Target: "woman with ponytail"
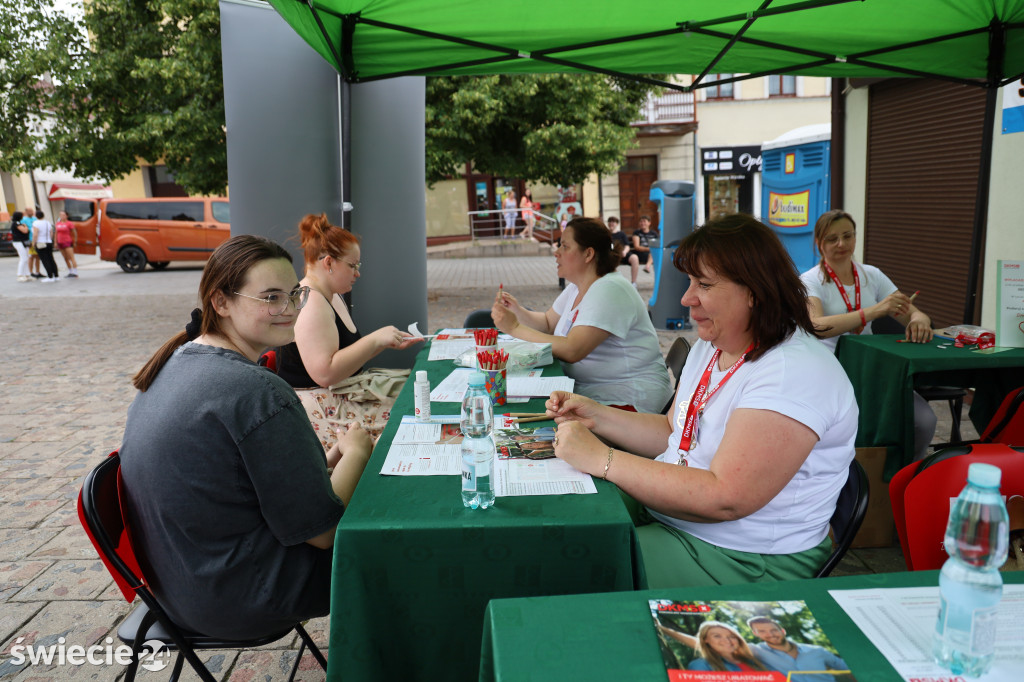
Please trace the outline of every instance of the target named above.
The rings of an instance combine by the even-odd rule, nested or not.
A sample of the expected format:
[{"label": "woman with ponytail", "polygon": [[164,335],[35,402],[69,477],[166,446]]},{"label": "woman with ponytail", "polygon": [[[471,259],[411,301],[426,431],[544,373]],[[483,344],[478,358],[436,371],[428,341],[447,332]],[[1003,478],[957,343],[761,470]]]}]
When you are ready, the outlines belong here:
[{"label": "woman with ponytail", "polygon": [[422,340],[391,326],[385,326],[364,336],[359,333],[352,319],[349,307],[341,296],[351,291],[360,274],[361,265],[358,238],[349,231],[331,224],[325,215],[309,214],[300,222],[299,229],[305,262],[305,275],[300,283],[311,290],[308,303],[296,321],[294,342],[281,347],[277,352],[278,374],[296,390],[325,449],[331,447],[336,439],[335,427],[341,422],[357,421],[376,439],[385,427],[394,401],[408,377],[408,370],[364,370],[365,364],[386,349],[404,349]]},{"label": "woman with ponytail", "polygon": [[120,454],[125,500],[136,546],[148,580],[176,623],[187,629],[213,637],[247,639],[266,635],[329,612],[332,550],[337,524],[373,449],[369,436],[356,424],[346,429],[326,456],[291,386],[256,363],[264,349],[291,341],[296,320],[310,292],[298,284],[288,251],[270,241],[250,234],[230,238],[212,253],[200,282],[200,304],[183,330],[164,345],[133,379],[140,392],[130,406]]}]

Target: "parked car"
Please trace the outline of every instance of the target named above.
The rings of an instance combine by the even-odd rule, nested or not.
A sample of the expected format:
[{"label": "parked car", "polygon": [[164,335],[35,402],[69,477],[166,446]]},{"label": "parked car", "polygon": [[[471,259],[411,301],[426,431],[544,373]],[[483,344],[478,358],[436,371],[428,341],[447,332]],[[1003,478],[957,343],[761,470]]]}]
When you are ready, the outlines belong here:
[{"label": "parked car", "polygon": [[127,273],[143,271],[148,263],[153,269],[163,269],[172,261],[205,261],[216,247],[230,237],[230,205],[228,199],[221,197],[200,198],[161,198],[81,200],[67,201],[65,208],[78,230],[79,244],[77,253],[95,253],[97,244],[101,260],[114,261]]},{"label": "parked car", "polygon": [[0,221],[0,255],[10,255],[17,254],[13,246],[10,220]]}]

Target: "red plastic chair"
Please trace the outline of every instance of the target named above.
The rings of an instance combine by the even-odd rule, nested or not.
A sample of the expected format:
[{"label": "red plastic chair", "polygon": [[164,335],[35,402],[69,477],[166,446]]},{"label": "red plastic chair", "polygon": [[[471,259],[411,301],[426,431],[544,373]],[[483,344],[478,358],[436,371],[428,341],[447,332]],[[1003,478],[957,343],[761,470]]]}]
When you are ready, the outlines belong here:
[{"label": "red plastic chair", "polygon": [[130,604],[137,596],[142,600],[118,627],[117,637],[132,648],[132,660],[126,669],[125,680],[130,682],[134,679],[140,660],[152,640],[158,640],[168,651],[180,651],[170,677],[177,681],[186,659],[203,681],[213,682],[217,681],[195,653],[198,649],[238,649],[259,647],[276,641],[294,632],[298,633],[302,641],[288,681],[293,679],[307,645],[322,668],[326,671],[326,659],[299,622],[289,630],[246,641],[223,640],[184,630],[172,621],[144,579],[131,539],[123,504],[123,484],[121,480],[119,454],[115,451],[87,475],[79,496],[78,512],[80,521],[101,559]]},{"label": "red plastic chair", "polygon": [[1001,443],[1012,446],[1024,446],[1024,411],[1020,410],[1024,402],[1024,387],[1019,387],[1007,395],[981,435],[980,439],[981,443]]},{"label": "red plastic chair", "polygon": [[275,350],[268,350],[261,355],[258,362],[259,365],[264,367],[277,374],[277,356]]},{"label": "red plastic chair", "polygon": [[890,481],[889,490],[895,522],[905,561],[909,570],[930,570],[940,568],[948,557],[943,547],[944,535],[949,516],[950,501],[958,495],[966,484],[968,466],[977,461],[998,466],[1002,471],[1001,492],[1007,497],[1024,492],[1024,448],[1014,448],[1001,444],[976,444],[946,448],[919,462],[914,462],[900,470]]}]

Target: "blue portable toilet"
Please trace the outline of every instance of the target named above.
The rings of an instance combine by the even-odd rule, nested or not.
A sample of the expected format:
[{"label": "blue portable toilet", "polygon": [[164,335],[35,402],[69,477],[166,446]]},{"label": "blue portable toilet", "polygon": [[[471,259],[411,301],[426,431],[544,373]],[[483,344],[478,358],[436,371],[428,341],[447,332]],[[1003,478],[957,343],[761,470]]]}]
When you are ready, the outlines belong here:
[{"label": "blue portable toilet", "polygon": [[819,216],[830,209],[830,156],[831,124],[816,124],[792,130],[775,139],[762,144],[762,221],[776,232],[790,255],[798,272],[804,272],[820,261],[813,239],[813,227]]}]

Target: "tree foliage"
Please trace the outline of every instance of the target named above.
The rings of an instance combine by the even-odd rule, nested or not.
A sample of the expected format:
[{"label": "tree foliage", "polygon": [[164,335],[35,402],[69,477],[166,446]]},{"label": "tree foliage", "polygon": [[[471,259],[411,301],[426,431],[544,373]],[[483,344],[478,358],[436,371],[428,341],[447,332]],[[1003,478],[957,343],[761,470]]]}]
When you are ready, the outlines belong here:
[{"label": "tree foliage", "polygon": [[501,176],[564,186],[582,181],[593,172],[611,172],[620,166],[625,152],[635,145],[635,134],[628,124],[638,118],[640,107],[654,86],[592,74],[544,74],[530,75],[460,76],[428,79],[426,103],[426,165],[428,182],[436,182],[470,161],[477,170]]},{"label": "tree foliage", "polygon": [[[221,64],[219,7],[216,0],[93,0],[86,5],[82,22],[63,17],[60,30],[51,30],[47,43],[12,60],[9,72],[18,79],[14,89],[19,105],[11,109],[11,118],[28,113],[48,117],[53,126],[38,147],[20,137],[0,142],[4,166],[74,168],[80,177],[120,178],[137,168],[139,159],[154,165],[162,158],[178,183],[193,193],[222,193],[227,185],[226,142]],[[22,96],[27,82],[49,73],[53,86],[44,98]],[[36,11],[45,15],[52,0],[0,0],[2,4],[34,5],[22,18]],[[91,39],[88,45],[80,29],[84,27]],[[49,16],[59,14],[50,7]]]}]

